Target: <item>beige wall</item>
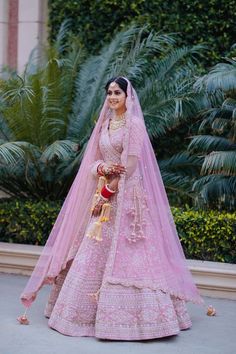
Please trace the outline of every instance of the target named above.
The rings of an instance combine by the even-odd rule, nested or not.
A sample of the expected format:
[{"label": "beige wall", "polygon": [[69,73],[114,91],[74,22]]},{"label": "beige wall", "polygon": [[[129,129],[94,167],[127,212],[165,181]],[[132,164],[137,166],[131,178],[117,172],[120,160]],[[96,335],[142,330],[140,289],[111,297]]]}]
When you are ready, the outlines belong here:
[{"label": "beige wall", "polygon": [[42,42],[46,38],[45,33],[47,30],[46,20],[47,18],[47,0],[19,0],[19,16],[18,39],[18,58],[17,63],[18,71],[22,72],[27,62],[32,49]]},{"label": "beige wall", "polygon": [[0,67],[6,65],[7,61],[7,46],[8,28],[8,1],[6,0],[0,0]]},{"label": "beige wall", "polygon": [[[20,73],[22,73],[28,60],[30,54],[33,48],[34,48],[39,44],[46,41],[47,37],[47,0],[17,0],[13,1],[9,0],[0,0],[0,69],[5,65],[10,65],[9,56],[15,56],[16,69]],[[15,31],[14,36],[16,36],[16,42],[13,49],[11,45],[11,52],[9,55],[9,41],[13,40],[13,34],[10,35],[9,26],[9,19],[10,9],[13,7],[17,8],[18,7],[17,16],[14,17],[17,25]]]}]

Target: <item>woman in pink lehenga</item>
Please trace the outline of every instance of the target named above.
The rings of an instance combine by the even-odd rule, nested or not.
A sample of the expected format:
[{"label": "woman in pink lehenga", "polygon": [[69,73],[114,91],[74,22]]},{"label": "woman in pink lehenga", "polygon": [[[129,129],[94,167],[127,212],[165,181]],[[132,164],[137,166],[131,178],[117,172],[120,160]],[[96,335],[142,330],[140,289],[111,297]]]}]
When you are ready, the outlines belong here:
[{"label": "woman in pink lehenga", "polygon": [[136,93],[131,84],[126,78],[120,77],[109,80],[106,86],[107,97],[87,147],[78,173],[60,212],[43,252],[23,293],[21,299],[25,307],[29,307],[35,298],[38,291],[43,284],[48,283],[54,284],[44,313],[49,319],[49,326],[64,334],[72,336],[94,336],[98,338],[129,340],[139,340],[163,337],[176,334],[181,330],[191,327],[191,321],[185,303],[189,301],[203,305],[204,301],[200,296],[187,267],[183,251],[178,238],[159,170],[145,126],[142,113]]}]

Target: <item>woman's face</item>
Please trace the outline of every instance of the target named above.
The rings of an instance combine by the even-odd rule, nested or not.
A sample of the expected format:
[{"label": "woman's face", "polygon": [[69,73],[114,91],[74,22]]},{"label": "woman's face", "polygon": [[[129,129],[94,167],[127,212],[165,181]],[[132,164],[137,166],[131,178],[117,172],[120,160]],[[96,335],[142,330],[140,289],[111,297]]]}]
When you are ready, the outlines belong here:
[{"label": "woman's face", "polygon": [[126,96],[125,92],[121,89],[117,83],[113,82],[109,85],[109,87],[107,93],[108,100],[109,106],[112,109],[118,112],[123,113],[126,109],[125,103],[126,101]]}]

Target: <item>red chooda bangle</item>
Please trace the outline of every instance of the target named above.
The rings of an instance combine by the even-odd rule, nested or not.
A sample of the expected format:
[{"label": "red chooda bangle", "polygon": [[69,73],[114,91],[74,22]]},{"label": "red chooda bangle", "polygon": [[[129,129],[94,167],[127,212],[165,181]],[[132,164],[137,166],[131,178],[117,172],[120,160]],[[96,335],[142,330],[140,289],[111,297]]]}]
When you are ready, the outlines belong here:
[{"label": "red chooda bangle", "polygon": [[108,185],[106,185],[102,188],[101,192],[101,196],[108,199],[109,198],[116,192],[114,191],[110,189],[109,189]]}]

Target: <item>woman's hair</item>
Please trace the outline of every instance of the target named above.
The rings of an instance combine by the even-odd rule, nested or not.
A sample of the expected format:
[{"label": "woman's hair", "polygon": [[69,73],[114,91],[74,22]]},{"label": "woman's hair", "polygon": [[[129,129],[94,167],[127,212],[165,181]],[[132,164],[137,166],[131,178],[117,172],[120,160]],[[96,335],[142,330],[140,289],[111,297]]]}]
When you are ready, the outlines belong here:
[{"label": "woman's hair", "polygon": [[106,92],[108,91],[109,85],[113,82],[117,83],[119,86],[125,93],[127,96],[127,90],[128,84],[127,80],[122,77],[116,77],[112,78],[106,83],[105,88]]}]

